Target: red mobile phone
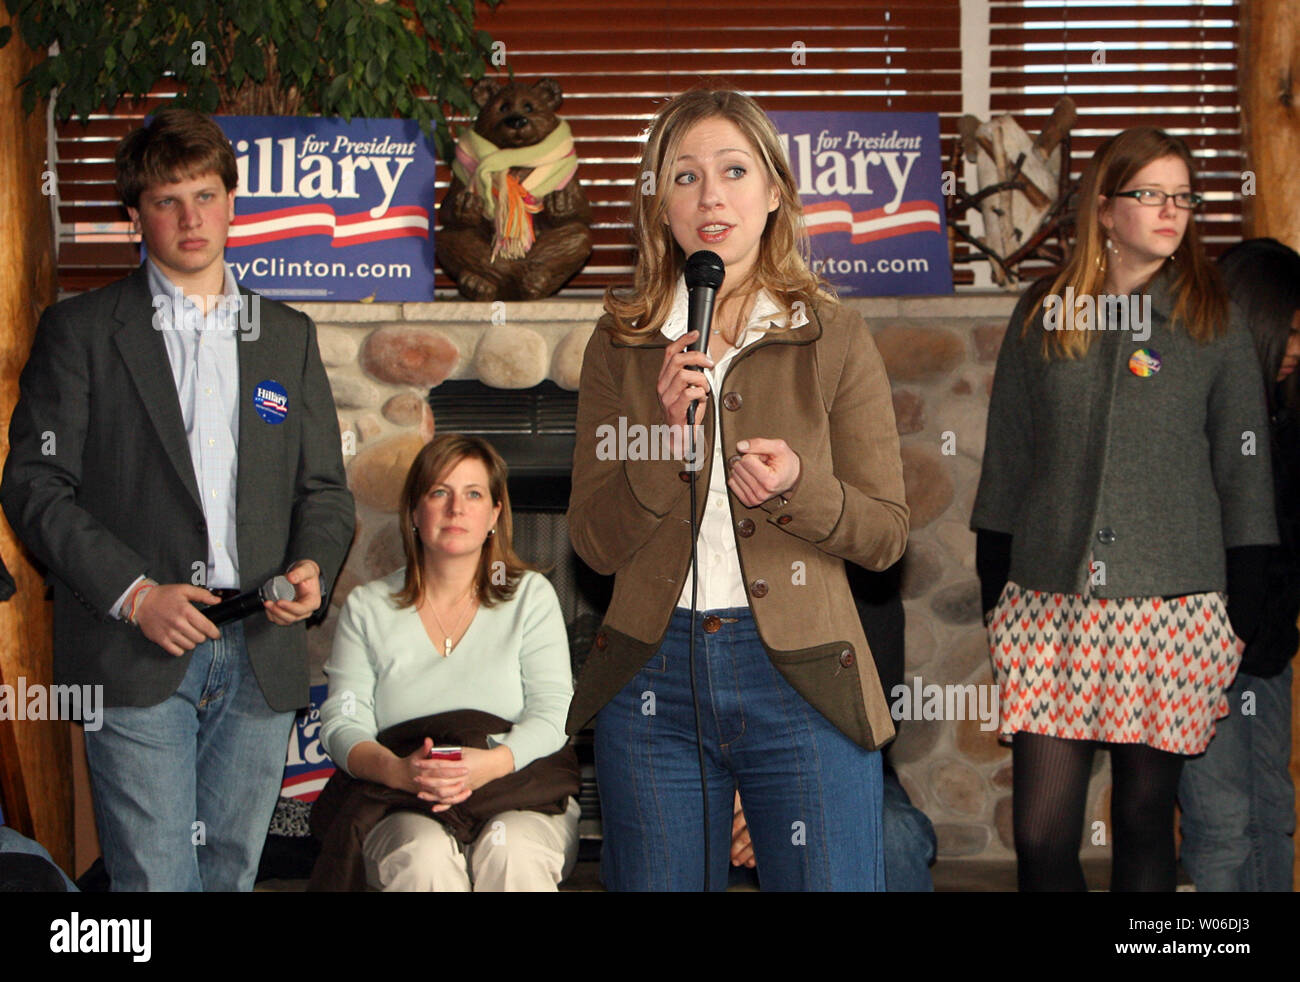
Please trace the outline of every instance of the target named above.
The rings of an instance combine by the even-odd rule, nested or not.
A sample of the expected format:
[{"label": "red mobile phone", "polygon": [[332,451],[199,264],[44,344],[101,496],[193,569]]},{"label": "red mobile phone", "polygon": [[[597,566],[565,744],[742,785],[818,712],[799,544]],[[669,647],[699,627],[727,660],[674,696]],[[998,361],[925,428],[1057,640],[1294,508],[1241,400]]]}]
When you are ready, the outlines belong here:
[{"label": "red mobile phone", "polygon": [[430,749],[426,759],[432,759],[458,761],[462,759],[462,748],[458,746],[435,746]]}]

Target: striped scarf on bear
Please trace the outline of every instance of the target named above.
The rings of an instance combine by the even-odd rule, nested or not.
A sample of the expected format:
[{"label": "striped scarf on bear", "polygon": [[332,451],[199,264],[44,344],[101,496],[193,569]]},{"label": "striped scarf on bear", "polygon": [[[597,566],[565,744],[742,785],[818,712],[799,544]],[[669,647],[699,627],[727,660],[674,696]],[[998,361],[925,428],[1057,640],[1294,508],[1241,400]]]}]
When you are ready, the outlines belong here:
[{"label": "striped scarf on bear", "polygon": [[[484,198],[484,213],[495,225],[491,258],[522,259],[535,241],[532,216],[542,210],[541,202],[545,195],[568,184],[577,169],[577,160],[569,125],[561,120],[556,129],[540,143],[520,148],[502,149],[472,130],[465,131],[457,143],[453,173],[468,189]],[[512,168],[532,168],[521,183],[509,173]]]}]

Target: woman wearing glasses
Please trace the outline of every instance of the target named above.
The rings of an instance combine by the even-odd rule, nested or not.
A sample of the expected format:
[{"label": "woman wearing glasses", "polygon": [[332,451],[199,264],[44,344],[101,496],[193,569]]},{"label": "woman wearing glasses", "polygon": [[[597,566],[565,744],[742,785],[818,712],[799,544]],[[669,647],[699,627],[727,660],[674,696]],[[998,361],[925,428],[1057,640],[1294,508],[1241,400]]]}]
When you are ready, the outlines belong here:
[{"label": "woman wearing glasses", "polygon": [[1233,600],[1247,598],[1252,547],[1276,543],[1265,394],[1254,346],[1200,247],[1191,213],[1198,204],[1191,155],[1182,141],[1152,127],[1126,130],[1100,146],[1081,182],[1075,249],[1061,272],[1034,285],[1017,305],[999,355],[990,407],[985,457],[972,523],[1001,710],[1000,736],[1013,750],[1013,822],[1021,890],[1084,890],[1079,854],[1094,749],[1110,750],[1113,784],[1106,842],[1113,848],[1112,890],[1171,890],[1175,887],[1174,802],[1183,760],[1204,750],[1228,708],[1225,693],[1237,670],[1248,631]]}]

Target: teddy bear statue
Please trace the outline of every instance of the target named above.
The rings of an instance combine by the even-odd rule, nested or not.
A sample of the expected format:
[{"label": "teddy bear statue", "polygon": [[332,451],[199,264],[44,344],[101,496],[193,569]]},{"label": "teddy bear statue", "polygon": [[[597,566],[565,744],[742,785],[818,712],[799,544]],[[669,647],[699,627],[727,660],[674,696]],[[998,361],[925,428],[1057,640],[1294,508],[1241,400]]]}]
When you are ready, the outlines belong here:
[{"label": "teddy bear statue", "polygon": [[465,298],[478,301],[538,299],[552,294],[584,265],[592,250],[590,206],[575,176],[577,160],[569,125],[554,114],[563,100],[560,85],[546,77],[532,84],[506,84],[486,78],[476,83],[471,94],[480,110],[474,125],[458,139],[450,184],[438,211],[442,227],[435,239],[437,260]]}]

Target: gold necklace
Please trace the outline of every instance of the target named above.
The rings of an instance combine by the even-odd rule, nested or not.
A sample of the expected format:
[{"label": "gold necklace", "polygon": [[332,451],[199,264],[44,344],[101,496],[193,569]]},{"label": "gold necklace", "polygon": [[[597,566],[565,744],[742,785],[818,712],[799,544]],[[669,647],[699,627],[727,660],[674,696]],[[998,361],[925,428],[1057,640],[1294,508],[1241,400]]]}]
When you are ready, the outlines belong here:
[{"label": "gold necklace", "polygon": [[459,632],[464,622],[464,616],[476,595],[472,585],[467,597],[466,605],[462,612],[461,619],[451,633],[446,632],[437,613],[431,597],[427,597],[430,611],[434,617],[440,633],[444,634],[444,647],[443,658],[448,657],[452,650],[452,637]]}]

